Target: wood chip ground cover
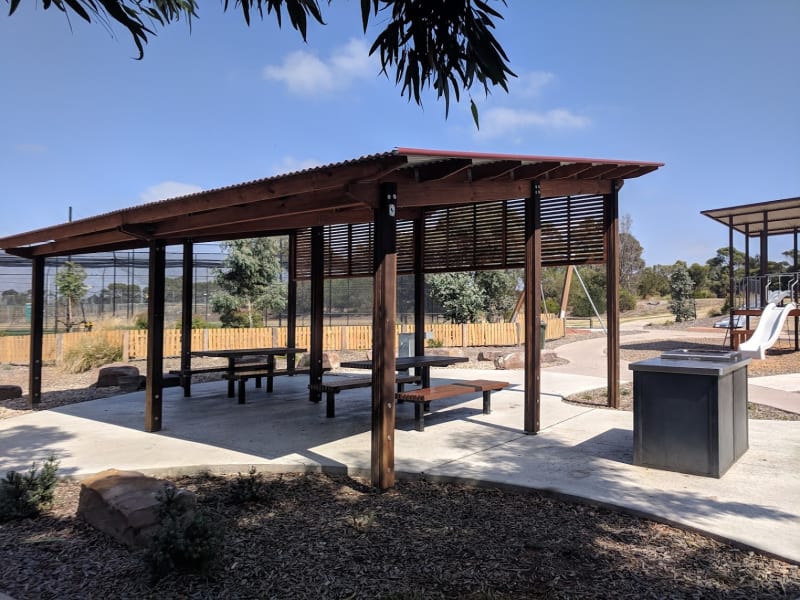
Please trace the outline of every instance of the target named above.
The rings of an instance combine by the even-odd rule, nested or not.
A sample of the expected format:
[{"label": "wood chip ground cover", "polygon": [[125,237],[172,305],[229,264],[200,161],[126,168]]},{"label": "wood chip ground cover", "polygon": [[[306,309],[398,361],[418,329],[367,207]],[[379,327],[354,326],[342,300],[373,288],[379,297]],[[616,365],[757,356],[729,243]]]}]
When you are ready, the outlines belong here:
[{"label": "wood chip ground cover", "polygon": [[41,518],[0,524],[0,589],[20,600],[31,598],[625,598],[796,598],[800,593],[800,568],[693,533],[601,508],[562,501],[537,493],[520,493],[417,481],[400,481],[394,490],[378,494],[360,479],[320,474],[268,475],[270,503],[232,504],[230,493],[232,477],[208,476],[177,479],[176,484],[199,493],[202,510],[216,525],[222,537],[219,558],[206,576],[174,573],[153,584],[139,556],[75,518],[79,484],[65,481],[59,485],[55,507]]}]

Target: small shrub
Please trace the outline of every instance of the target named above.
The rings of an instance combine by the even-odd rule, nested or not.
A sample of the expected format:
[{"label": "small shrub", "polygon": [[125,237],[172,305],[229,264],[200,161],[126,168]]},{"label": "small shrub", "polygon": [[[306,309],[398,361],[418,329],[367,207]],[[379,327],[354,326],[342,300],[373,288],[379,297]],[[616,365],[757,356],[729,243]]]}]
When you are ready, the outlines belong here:
[{"label": "small shrub", "polygon": [[93,368],[122,360],[122,346],[111,342],[104,338],[87,337],[82,339],[78,345],[65,351],[62,368],[69,373],[83,373]]},{"label": "small shrub", "polygon": [[363,514],[359,515],[352,515],[352,524],[354,529],[360,532],[365,533],[374,527],[377,521],[375,511],[370,510]]},{"label": "small shrub", "polygon": [[148,314],[143,312],[135,315],[133,325],[134,329],[143,330],[148,329]]},{"label": "small shrub", "polygon": [[[194,329],[207,329],[214,328],[214,326],[199,315],[195,315],[192,317],[191,328]],[[175,323],[174,328],[177,329],[181,329],[182,325],[182,319],[178,319]]]},{"label": "small shrub", "polygon": [[[228,314],[220,314],[220,318],[223,328],[250,328],[250,317],[245,311],[235,311]],[[263,317],[258,313],[254,313],[252,316],[252,326],[255,328],[263,327]]]},{"label": "small shrub", "polygon": [[257,472],[255,466],[251,466],[246,476],[239,472],[236,479],[231,483],[230,490],[230,496],[232,501],[237,504],[243,504],[252,502],[265,503],[271,503],[273,499],[269,484],[264,481],[262,473]]},{"label": "small shrub", "polygon": [[443,347],[444,344],[442,340],[432,338],[428,340],[427,346],[430,348],[439,348]]},{"label": "small shrub", "polygon": [[623,312],[635,309],[637,305],[637,301],[633,294],[626,289],[622,288],[619,295],[619,303],[620,311]]},{"label": "small shrub", "polygon": [[178,490],[173,486],[167,485],[158,497],[159,525],[145,554],[144,559],[150,570],[152,578],[156,580],[175,570],[205,573],[215,557],[219,543],[219,534],[202,515],[193,509],[189,513],[186,505],[178,500]]},{"label": "small shrub", "polygon": [[54,456],[50,456],[39,471],[35,462],[26,474],[22,474],[15,471],[9,471],[4,479],[0,480],[0,522],[37,516],[52,505],[57,477],[58,463]]}]

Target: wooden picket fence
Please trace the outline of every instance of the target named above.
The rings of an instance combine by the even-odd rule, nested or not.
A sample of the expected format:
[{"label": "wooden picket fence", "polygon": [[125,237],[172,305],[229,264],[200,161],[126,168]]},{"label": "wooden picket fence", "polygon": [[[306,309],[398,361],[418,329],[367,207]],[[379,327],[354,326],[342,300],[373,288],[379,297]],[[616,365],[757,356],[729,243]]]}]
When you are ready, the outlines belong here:
[{"label": "wooden picket fence", "polygon": [[[520,323],[478,323],[474,324],[431,324],[426,326],[432,344],[448,347],[488,346],[512,346],[524,344],[524,330]],[[43,337],[43,361],[60,363],[65,353],[86,339],[104,339],[123,348],[123,360],[144,359],[147,355],[147,330],[102,330],[101,331],[48,334]],[[287,327],[265,327],[249,329],[197,329],[192,331],[192,350],[211,350],[265,347],[281,347],[287,345]],[[370,350],[372,345],[372,327],[368,325],[357,325],[323,327],[323,349],[327,351],[356,350]],[[0,341],[0,363],[27,364],[30,350],[30,336],[1,336]],[[168,357],[179,356],[181,344],[181,332],[177,329],[169,329],[164,331],[164,355]],[[547,324],[546,339],[556,339],[565,336],[564,320],[553,316],[543,316]],[[310,347],[310,327],[297,327],[295,345],[306,348]],[[397,333],[414,333],[414,325],[397,325]]]}]

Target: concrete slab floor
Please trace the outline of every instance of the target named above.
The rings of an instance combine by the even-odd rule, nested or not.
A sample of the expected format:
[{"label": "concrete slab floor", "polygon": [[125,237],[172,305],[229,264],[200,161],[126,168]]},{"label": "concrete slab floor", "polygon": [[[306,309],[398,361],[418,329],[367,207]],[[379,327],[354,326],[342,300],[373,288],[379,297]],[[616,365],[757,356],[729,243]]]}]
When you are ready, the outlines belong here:
[{"label": "concrete slab floor", "polygon": [[[513,385],[493,395],[491,415],[482,414],[480,393],[437,401],[422,433],[414,431],[412,404],[398,404],[395,440],[396,471],[401,475],[460,480],[492,485],[541,489],[618,507],[729,539],[800,563],[800,422],[750,421],[750,449],[720,480],[639,467],[632,465],[632,413],[563,404],[562,395],[606,385],[603,378],[546,370],[542,372],[541,432],[530,436],[523,432],[522,373],[517,371],[434,369],[433,379],[503,379]],[[370,469],[370,389],[352,390],[338,394],[335,419],[325,418],[325,405],[309,403],[305,377],[280,377],[271,395],[249,385],[246,405],[226,397],[225,382],[194,385],[192,398],[183,398],[181,388],[165,389],[163,430],[155,434],[144,433],[144,392],[101,399],[0,421],[0,471],[27,469],[32,460],[42,460],[52,453],[61,461],[61,474],[79,476],[113,467],[160,473],[203,470],[238,471],[254,465],[271,470],[333,469],[364,473]]]}]

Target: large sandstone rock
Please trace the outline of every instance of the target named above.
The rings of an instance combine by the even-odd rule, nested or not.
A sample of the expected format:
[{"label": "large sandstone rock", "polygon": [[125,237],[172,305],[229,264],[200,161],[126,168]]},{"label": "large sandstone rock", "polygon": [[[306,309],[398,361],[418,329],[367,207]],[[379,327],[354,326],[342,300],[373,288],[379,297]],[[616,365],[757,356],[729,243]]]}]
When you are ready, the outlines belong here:
[{"label": "large sandstone rock", "polygon": [[[323,369],[337,369],[340,367],[341,359],[338,353],[331,352],[325,352],[322,356],[322,363]],[[308,368],[310,365],[310,354],[302,354],[297,363],[297,368]]]},{"label": "large sandstone rock", "polygon": [[[124,377],[131,377],[139,375],[138,367],[126,365],[111,365],[113,366],[102,367],[99,371],[96,387],[106,387],[119,386],[121,383],[120,379]],[[125,381],[131,381],[129,379]]]},{"label": "large sandstone rock", "polygon": [[512,352],[499,357],[494,360],[496,369],[521,369],[525,367],[524,356],[524,352]]},{"label": "large sandstone rock", "polygon": [[0,385],[0,400],[5,400],[19,398],[22,396],[22,388],[17,385]]},{"label": "large sandstone rock", "polygon": [[[131,547],[146,547],[158,525],[158,499],[168,482],[133,471],[125,471],[109,469],[82,481],[77,514],[88,523],[119,541]],[[187,509],[187,519],[193,514],[193,509],[196,504],[196,495],[185,490],[179,490],[175,499]]]},{"label": "large sandstone rock", "polygon": [[[499,356],[494,359],[495,369],[524,369],[525,364],[524,362],[525,356],[524,352],[513,352]],[[548,352],[542,351],[540,354],[540,363],[553,363],[557,361],[557,355],[553,352]]]},{"label": "large sandstone rock", "polygon": [[494,361],[504,355],[504,351],[482,351],[478,353],[477,360],[480,361]]}]

